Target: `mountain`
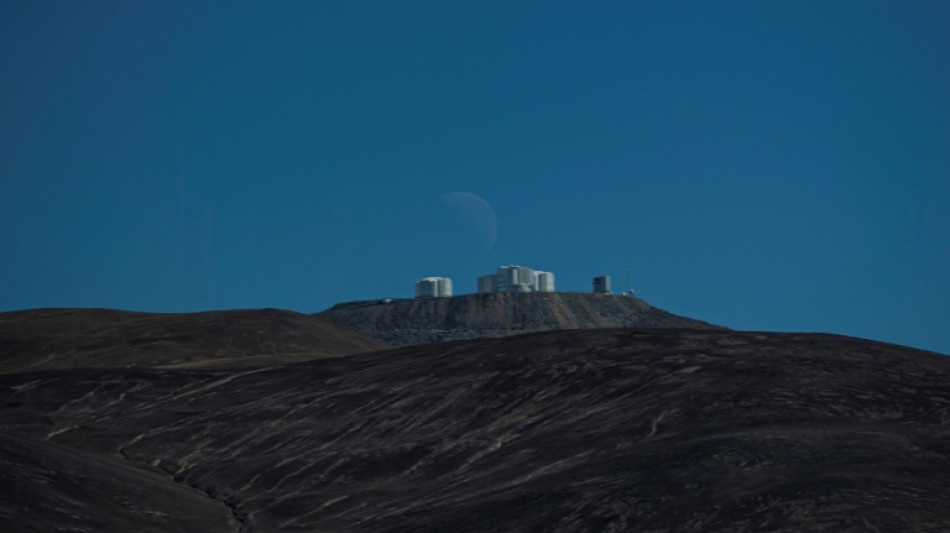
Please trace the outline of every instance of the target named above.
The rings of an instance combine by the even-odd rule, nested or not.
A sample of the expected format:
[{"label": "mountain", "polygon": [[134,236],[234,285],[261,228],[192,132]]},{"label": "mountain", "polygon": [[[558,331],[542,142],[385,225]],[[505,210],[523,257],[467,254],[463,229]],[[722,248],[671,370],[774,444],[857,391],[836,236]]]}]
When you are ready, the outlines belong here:
[{"label": "mountain", "polygon": [[579,329],[625,327],[670,328],[720,328],[701,321],[676,315],[652,306],[638,297],[604,294],[552,292],[548,293],[501,293],[464,295],[445,298],[430,298],[364,301],[339,304],[315,315],[351,327],[396,346],[418,345],[453,340],[499,337],[523,333],[564,329]]},{"label": "mountain", "polygon": [[740,332],[714,329],[622,329],[557,331],[411,347],[268,368],[195,370],[73,369],[0,375],[0,520],[8,530],[265,531],[535,531],[556,532],[649,531],[704,532],[765,531],[950,531],[950,360],[946,356],[888,344],[830,335]]},{"label": "mountain", "polygon": [[206,366],[263,365],[386,349],[390,345],[349,328],[309,315],[276,309],[217,311],[194,313],[144,313],[104,309],[38,309],[0,313],[0,373],[78,367],[151,367],[165,365],[189,367]]}]

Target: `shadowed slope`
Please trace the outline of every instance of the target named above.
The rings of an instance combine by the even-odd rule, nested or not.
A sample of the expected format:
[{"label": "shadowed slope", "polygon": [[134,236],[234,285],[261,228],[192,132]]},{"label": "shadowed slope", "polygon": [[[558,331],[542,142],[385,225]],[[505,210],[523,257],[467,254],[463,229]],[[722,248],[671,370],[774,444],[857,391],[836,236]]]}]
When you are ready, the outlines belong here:
[{"label": "shadowed slope", "polygon": [[153,468],[230,506],[245,531],[778,531],[942,531],[950,528],[950,358],[903,347],[830,335],[753,333],[712,330],[594,330],[554,332],[425,346],[248,371],[191,372],[98,370],[89,369],[0,376],[1,431],[89,454],[124,458],[130,468]]},{"label": "shadowed slope", "polygon": [[722,328],[697,320],[676,315],[654,307],[640,298],[607,294],[573,293],[556,292],[552,293],[503,293],[462,295],[448,298],[427,298],[343,303],[316,315],[349,326],[396,346],[418,345],[453,340],[500,337],[531,332],[565,329],[584,329],[622,327],[667,328]]},{"label": "shadowed slope", "polygon": [[127,531],[164,533],[176,531],[229,532],[238,524],[226,505],[197,490],[175,481],[166,475],[134,467],[122,459],[84,453],[39,439],[31,439],[0,433],[0,513],[4,531]]},{"label": "shadowed slope", "polygon": [[0,372],[10,372],[78,367],[142,367],[166,365],[203,366],[255,364],[262,365],[287,362],[287,358],[301,360],[386,349],[389,345],[347,327],[304,314],[274,309],[222,311],[194,313],[143,313],[104,309],[38,309],[0,313]]}]

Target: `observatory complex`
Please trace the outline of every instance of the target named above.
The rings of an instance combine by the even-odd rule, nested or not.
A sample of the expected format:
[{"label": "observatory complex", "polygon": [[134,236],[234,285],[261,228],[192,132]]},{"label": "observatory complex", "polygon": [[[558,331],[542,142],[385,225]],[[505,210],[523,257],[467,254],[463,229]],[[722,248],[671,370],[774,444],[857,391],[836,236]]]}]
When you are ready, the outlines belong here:
[{"label": "observatory complex", "polygon": [[[516,265],[508,265],[497,268],[496,273],[483,276],[477,278],[477,294],[506,293],[512,293],[555,292],[555,277],[553,273]],[[445,277],[429,277],[418,280],[415,284],[415,298],[425,298],[451,297],[453,293],[452,279]],[[610,276],[598,276],[593,279],[593,294],[611,294]],[[634,296],[634,290],[623,291],[624,296]]]}]

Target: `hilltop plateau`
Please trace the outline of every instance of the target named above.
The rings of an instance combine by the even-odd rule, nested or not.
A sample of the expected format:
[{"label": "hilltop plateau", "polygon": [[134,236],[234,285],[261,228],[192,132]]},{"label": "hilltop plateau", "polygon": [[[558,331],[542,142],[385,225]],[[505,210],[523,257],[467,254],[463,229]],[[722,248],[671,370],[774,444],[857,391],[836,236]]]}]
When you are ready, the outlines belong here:
[{"label": "hilltop plateau", "polygon": [[950,531],[950,358],[895,345],[829,335],[738,332],[718,329],[622,329],[557,331],[419,346],[265,368],[185,370],[123,369],[72,369],[0,375],[0,521],[7,530],[192,531],[493,531],[598,532],[623,531],[727,532],[744,531]]},{"label": "hilltop plateau", "polygon": [[652,306],[639,297],[606,294],[553,292],[499,293],[461,295],[451,297],[364,301],[339,304],[315,315],[351,327],[395,346],[419,345],[454,340],[500,337],[523,333],[567,329],[583,329],[623,327],[670,328],[720,328],[701,321],[676,315]]}]

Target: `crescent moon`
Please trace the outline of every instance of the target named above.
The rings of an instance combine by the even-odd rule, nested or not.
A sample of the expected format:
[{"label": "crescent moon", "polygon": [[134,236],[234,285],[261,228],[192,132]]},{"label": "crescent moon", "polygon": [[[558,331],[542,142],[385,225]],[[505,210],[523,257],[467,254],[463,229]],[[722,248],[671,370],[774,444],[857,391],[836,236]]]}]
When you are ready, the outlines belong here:
[{"label": "crescent moon", "polygon": [[484,240],[486,250],[490,250],[496,242],[498,228],[496,216],[492,207],[485,199],[474,193],[466,191],[458,191],[445,194],[441,197],[442,203],[453,210],[463,219],[473,226]]}]

